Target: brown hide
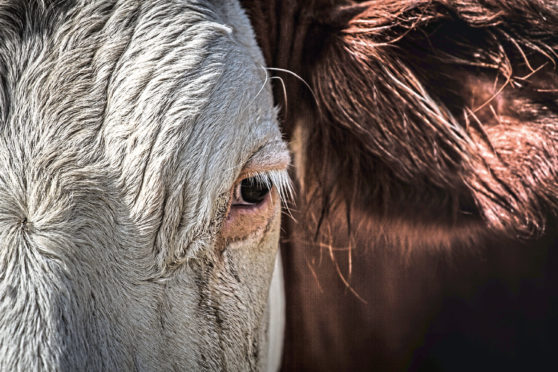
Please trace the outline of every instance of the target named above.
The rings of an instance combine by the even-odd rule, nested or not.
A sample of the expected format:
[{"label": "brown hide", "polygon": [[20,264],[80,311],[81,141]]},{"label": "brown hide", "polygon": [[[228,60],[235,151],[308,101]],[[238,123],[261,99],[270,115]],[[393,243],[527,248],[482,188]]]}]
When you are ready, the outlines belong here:
[{"label": "brown hide", "polygon": [[243,0],[269,66],[293,71],[309,85],[287,73],[271,69],[286,85],[275,84],[276,101],[281,104],[284,130],[293,143],[298,193],[292,211],[294,219],[286,219],[282,246],[287,290],[287,329],[284,362],[284,370],[415,370],[528,369],[548,367],[557,343],[553,336],[558,330],[558,236],[556,220],[558,185],[558,80],[556,68],[558,45],[558,8],[553,1],[456,0],[438,1],[373,0],[368,2]]}]

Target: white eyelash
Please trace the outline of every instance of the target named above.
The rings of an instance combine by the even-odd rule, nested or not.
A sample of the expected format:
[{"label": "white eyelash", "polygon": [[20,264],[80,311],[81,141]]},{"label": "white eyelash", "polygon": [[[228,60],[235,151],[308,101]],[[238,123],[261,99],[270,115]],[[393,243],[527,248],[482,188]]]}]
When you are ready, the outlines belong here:
[{"label": "white eyelash", "polygon": [[280,198],[281,202],[285,203],[293,197],[292,183],[288,174],[287,170],[268,170],[270,171],[259,172],[251,175],[250,177],[254,178],[257,183],[265,185],[270,189],[273,185],[277,188]]}]

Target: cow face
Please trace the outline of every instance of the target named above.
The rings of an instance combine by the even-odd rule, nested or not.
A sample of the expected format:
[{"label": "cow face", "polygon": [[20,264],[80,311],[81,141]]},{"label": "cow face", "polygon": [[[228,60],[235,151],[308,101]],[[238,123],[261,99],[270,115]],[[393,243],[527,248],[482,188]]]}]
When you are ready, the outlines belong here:
[{"label": "cow face", "polygon": [[263,62],[246,17],[235,2],[163,1],[24,2],[10,1],[0,4],[0,298],[0,370],[35,369],[76,370],[214,370],[219,369],[254,370],[262,367],[266,361],[268,292],[277,250],[281,194],[287,184],[285,170],[289,160],[279,132]]}]

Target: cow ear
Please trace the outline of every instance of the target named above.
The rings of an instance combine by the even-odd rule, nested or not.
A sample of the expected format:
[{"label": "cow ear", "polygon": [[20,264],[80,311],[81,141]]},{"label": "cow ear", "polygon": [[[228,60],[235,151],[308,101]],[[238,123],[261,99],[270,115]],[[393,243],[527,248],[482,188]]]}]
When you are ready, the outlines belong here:
[{"label": "cow ear", "polygon": [[423,78],[411,67],[424,56],[424,51],[411,55],[405,49],[405,43],[413,36],[422,34],[418,27],[439,15],[436,8],[421,8],[399,9],[396,2],[368,2],[352,6],[331,8],[329,14],[321,16],[322,22],[316,21],[312,29],[321,41],[319,53],[311,53],[302,65],[302,75],[313,89],[313,113],[305,118],[304,123],[307,127],[306,160],[319,159],[328,167],[305,166],[307,183],[312,179],[319,179],[327,195],[341,195],[349,205],[354,200],[353,196],[367,200],[368,206],[376,212],[386,213],[399,207],[393,203],[415,202],[427,192],[446,195],[433,195],[433,199],[449,199],[451,195],[461,194],[463,186],[457,171],[466,152],[463,129],[456,123],[451,111],[437,100],[425,86]]},{"label": "cow ear", "polygon": [[[356,150],[345,149],[346,156],[359,156],[376,165],[371,170],[374,184],[381,183],[381,198],[401,201],[399,193],[414,190],[424,195],[436,189],[448,200],[457,197],[457,207],[472,200],[476,206],[475,211],[491,229],[508,234],[529,236],[542,231],[548,211],[556,211],[558,186],[558,137],[555,123],[558,116],[556,93],[558,86],[556,51],[558,46],[555,36],[557,12],[551,9],[523,9],[521,4],[507,7],[463,3],[453,4],[429,2],[407,6],[394,2],[369,2],[333,10],[322,28],[331,31],[320,57],[315,60],[308,74],[320,108],[321,126],[334,135],[320,142],[339,145],[339,137]],[[351,178],[362,179],[362,173]],[[375,184],[369,190],[380,190]]]},{"label": "cow ear", "polygon": [[[275,85],[275,98],[283,107],[283,126],[288,136],[300,137],[297,158],[304,158],[301,179],[316,192],[326,211],[338,201],[347,205],[359,204],[373,213],[388,214],[416,205],[405,217],[423,221],[428,218],[423,212],[431,210],[434,219],[452,220],[455,215],[472,214],[494,230],[512,234],[532,234],[542,230],[546,213],[557,206],[558,138],[556,134],[556,90],[558,86],[556,67],[558,11],[543,4],[528,7],[522,2],[505,4],[494,0],[453,2],[433,1],[371,1],[341,5],[332,0],[266,2],[255,0],[243,0],[252,7],[249,13],[269,66],[291,70],[307,83],[303,85],[283,74],[287,89]],[[513,107],[529,108],[522,111]]]}]

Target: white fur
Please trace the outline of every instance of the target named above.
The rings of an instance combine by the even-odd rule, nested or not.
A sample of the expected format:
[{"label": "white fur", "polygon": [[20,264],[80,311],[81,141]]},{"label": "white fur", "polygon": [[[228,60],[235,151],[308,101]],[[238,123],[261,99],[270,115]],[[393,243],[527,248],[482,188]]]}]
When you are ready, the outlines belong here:
[{"label": "white fur", "polygon": [[286,319],[286,305],[281,257],[280,254],[277,254],[270,290],[269,305],[270,316],[269,325],[269,340],[268,363],[267,372],[273,372],[279,370],[281,364],[283,347],[285,323]]},{"label": "white fur", "polygon": [[[243,167],[258,148],[266,152],[266,144],[281,141],[268,85],[261,89],[266,80],[262,59],[247,19],[236,1],[127,1],[97,0],[75,4],[30,2],[17,12],[18,1],[0,2],[0,263],[0,370],[262,370],[267,362],[267,322],[265,315],[279,232],[278,214],[265,234],[230,243],[220,238],[219,230],[224,219],[231,188]],[[286,178],[271,174],[271,180]],[[21,15],[22,22],[12,21]]]}]

